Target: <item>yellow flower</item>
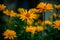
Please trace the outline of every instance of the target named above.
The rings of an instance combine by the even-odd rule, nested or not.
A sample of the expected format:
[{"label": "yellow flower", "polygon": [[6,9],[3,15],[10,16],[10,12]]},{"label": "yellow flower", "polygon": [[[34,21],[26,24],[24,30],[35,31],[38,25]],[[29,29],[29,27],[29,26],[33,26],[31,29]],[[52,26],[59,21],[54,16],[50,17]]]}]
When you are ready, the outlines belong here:
[{"label": "yellow flower", "polygon": [[45,10],[52,10],[53,8],[52,4],[47,4],[45,8],[47,9]]},{"label": "yellow flower", "polygon": [[57,9],[60,9],[60,4],[59,5],[55,5],[53,6]]},{"label": "yellow flower", "polygon": [[11,17],[15,17],[16,15],[16,14],[13,10],[9,11],[11,10],[7,10],[3,11],[3,13]]},{"label": "yellow flower", "polygon": [[39,8],[45,11],[46,10],[50,10],[50,12],[53,8],[52,4],[47,4],[43,2],[40,2],[37,6],[37,8]]},{"label": "yellow flower", "polygon": [[43,31],[44,29],[44,27],[42,26],[37,26],[36,29],[37,32]]},{"label": "yellow flower", "polygon": [[0,4],[0,10],[4,10],[6,7],[4,4]]},{"label": "yellow flower", "polygon": [[16,32],[12,30],[7,29],[3,34],[4,38],[6,39],[10,39],[14,40],[14,37],[16,37]]},{"label": "yellow flower", "polygon": [[30,11],[28,12],[33,13],[37,13],[42,12],[42,9],[39,9],[33,8],[28,10]]},{"label": "yellow flower", "polygon": [[46,20],[42,22],[42,25],[48,25],[52,24],[52,22],[48,20]]},{"label": "yellow flower", "polygon": [[53,24],[54,28],[58,28],[59,31],[60,29],[60,20],[57,20],[53,22]]},{"label": "yellow flower", "polygon": [[60,18],[60,14],[56,14],[58,18]]},{"label": "yellow flower", "polygon": [[37,19],[38,17],[38,15],[33,13],[37,12],[36,11],[32,11],[36,9],[31,10],[33,9],[31,9],[28,11],[22,8],[19,8],[18,11],[22,14],[18,14],[18,18],[19,16],[21,20],[22,18],[22,22],[23,20],[27,20],[28,23],[33,22],[33,19]]},{"label": "yellow flower", "polygon": [[37,28],[32,26],[29,26],[25,27],[25,29],[26,32],[31,32],[33,35],[35,33],[36,29]]},{"label": "yellow flower", "polygon": [[55,17],[59,17],[60,19],[60,14],[54,13],[53,16]]},{"label": "yellow flower", "polygon": [[44,11],[46,4],[47,3],[41,2],[40,2],[37,6],[37,8],[43,9]]},{"label": "yellow flower", "polygon": [[29,20],[28,18],[27,22],[30,26],[33,22],[33,20]]}]

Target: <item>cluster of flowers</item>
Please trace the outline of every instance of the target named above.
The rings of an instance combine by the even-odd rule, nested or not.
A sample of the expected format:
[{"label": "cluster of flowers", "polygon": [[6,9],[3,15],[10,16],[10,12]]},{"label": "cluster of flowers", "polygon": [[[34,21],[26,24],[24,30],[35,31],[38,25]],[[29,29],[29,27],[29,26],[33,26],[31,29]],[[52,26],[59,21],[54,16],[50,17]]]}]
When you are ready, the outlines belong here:
[{"label": "cluster of flowers", "polygon": [[[19,13],[17,13],[12,10],[8,10],[8,9],[6,9],[6,6],[4,4],[0,4],[0,11],[2,11],[2,9],[4,14],[8,15],[8,16],[10,16],[10,17],[19,17],[19,19],[21,19],[22,21],[26,21],[27,25],[26,27],[24,26],[24,28],[26,32],[29,32],[33,34],[35,34],[36,32],[39,32],[44,30],[44,27],[45,25],[50,25],[51,24],[54,28],[57,28],[58,30],[60,30],[60,20],[56,20],[54,22],[52,22],[48,20],[45,20],[45,21],[41,21],[40,20],[38,22],[34,23],[34,20],[38,19],[40,17],[40,13],[41,13],[47,10],[52,12],[53,9],[56,8],[56,9],[60,9],[60,5],[52,5],[51,3],[46,4],[48,3],[40,2],[37,6],[36,8],[31,8],[31,9],[29,9],[29,11],[26,10],[24,8],[20,8],[18,10]],[[6,31],[4,31],[3,35],[6,40],[8,37],[9,39],[14,39],[14,37],[16,37],[16,32],[12,30],[7,29]],[[54,17],[59,17],[60,18],[60,15],[59,15],[55,13],[53,14],[52,16],[49,17],[49,18],[52,18],[53,15]],[[32,26],[33,23],[36,25]],[[40,25],[38,25],[39,23]],[[55,7],[53,8],[53,7]]]}]

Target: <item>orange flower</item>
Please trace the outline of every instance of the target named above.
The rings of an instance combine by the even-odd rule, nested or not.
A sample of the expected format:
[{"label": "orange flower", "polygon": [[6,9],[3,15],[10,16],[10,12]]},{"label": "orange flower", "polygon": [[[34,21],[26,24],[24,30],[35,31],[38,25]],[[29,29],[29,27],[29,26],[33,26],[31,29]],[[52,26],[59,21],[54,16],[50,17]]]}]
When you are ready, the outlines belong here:
[{"label": "orange flower", "polygon": [[11,17],[15,17],[16,15],[16,14],[13,10],[9,11],[11,10],[7,10],[3,11],[3,13]]},{"label": "orange flower", "polygon": [[37,8],[43,9],[44,11],[46,4],[47,3],[41,2],[40,2],[37,6]]},{"label": "orange flower", "polygon": [[43,31],[44,29],[44,27],[42,26],[37,26],[36,29],[37,32]]},{"label": "orange flower", "polygon": [[54,13],[53,16],[55,17],[59,17],[60,19],[60,14]]},{"label": "orange flower", "polygon": [[52,22],[48,20],[46,20],[42,22],[42,25],[48,25],[52,24]]},{"label": "orange flower", "polygon": [[37,12],[36,9],[32,8],[34,9],[31,9],[28,11],[22,8],[19,8],[18,11],[22,14],[18,14],[18,18],[19,16],[21,20],[22,18],[22,21],[26,20],[27,22],[27,24],[31,24],[35,21],[33,20],[38,18],[38,15],[33,13]]},{"label": "orange flower", "polygon": [[7,39],[9,38],[10,39],[14,40],[14,37],[16,37],[16,32],[12,30],[7,29],[3,34],[4,38]]},{"label": "orange flower", "polygon": [[50,10],[50,12],[53,8],[52,4],[47,4],[43,2],[40,2],[37,6],[37,8],[43,9],[45,11],[46,10]]},{"label": "orange flower", "polygon": [[6,7],[4,4],[0,4],[0,10],[4,10]]},{"label": "orange flower", "polygon": [[52,10],[53,8],[52,4],[47,4],[45,8],[47,9],[44,10]]},{"label": "orange flower", "polygon": [[57,20],[53,22],[53,24],[54,28],[58,28],[59,31],[60,29],[60,20]]},{"label": "orange flower", "polygon": [[26,26],[28,27],[25,27],[26,32],[31,32],[33,35],[35,33],[36,27],[28,26],[30,27]]},{"label": "orange flower", "polygon": [[59,5],[55,5],[53,6],[57,9],[60,9],[60,4]]}]

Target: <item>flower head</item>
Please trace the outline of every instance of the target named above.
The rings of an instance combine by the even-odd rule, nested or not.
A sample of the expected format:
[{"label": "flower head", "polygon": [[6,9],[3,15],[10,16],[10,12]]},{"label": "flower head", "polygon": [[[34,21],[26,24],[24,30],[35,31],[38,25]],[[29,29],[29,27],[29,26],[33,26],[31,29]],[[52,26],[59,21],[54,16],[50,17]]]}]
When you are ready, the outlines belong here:
[{"label": "flower head", "polygon": [[53,22],[53,24],[54,28],[58,28],[59,31],[60,29],[60,20],[57,20]]},{"label": "flower head", "polygon": [[44,9],[45,9],[46,3],[42,2],[40,2],[37,6],[37,8]]},{"label": "flower head", "polygon": [[0,4],[0,10],[4,10],[6,7],[4,4]]},{"label": "flower head", "polygon": [[52,4],[47,4],[46,6],[46,10],[52,10],[53,8]]},{"label": "flower head", "polygon": [[37,32],[43,31],[44,29],[44,27],[42,26],[37,26],[36,29]]},{"label": "flower head", "polygon": [[12,30],[7,29],[3,34],[4,38],[7,39],[13,39],[11,40],[15,39],[13,38],[16,37],[16,32]]},{"label": "flower head", "polygon": [[48,25],[52,24],[52,22],[48,20],[46,20],[42,22],[42,25]]},{"label": "flower head", "polygon": [[18,18],[19,16],[21,20],[22,18],[22,22],[23,20],[27,20],[27,23],[32,23],[33,21],[33,19],[37,19],[38,17],[38,15],[37,14],[33,14],[37,11],[35,9],[31,9],[28,11],[22,8],[19,8],[18,11],[22,14],[18,14]]},{"label": "flower head", "polygon": [[53,16],[56,17],[60,18],[60,14],[54,13]]},{"label": "flower head", "polygon": [[57,14],[55,13],[52,15],[55,17],[57,17]]},{"label": "flower head", "polygon": [[53,6],[57,9],[60,9],[60,4],[59,5],[55,5]]},{"label": "flower head", "polygon": [[53,8],[52,4],[47,4],[43,2],[40,2],[37,6],[37,8],[43,9],[44,11],[47,10],[52,10]]},{"label": "flower head", "polygon": [[26,27],[25,28],[26,32],[32,32],[30,33],[34,34],[36,30],[36,27],[28,26]]},{"label": "flower head", "polygon": [[3,11],[3,13],[11,17],[15,17],[16,15],[16,14],[13,10],[9,11],[11,10],[7,10]]}]

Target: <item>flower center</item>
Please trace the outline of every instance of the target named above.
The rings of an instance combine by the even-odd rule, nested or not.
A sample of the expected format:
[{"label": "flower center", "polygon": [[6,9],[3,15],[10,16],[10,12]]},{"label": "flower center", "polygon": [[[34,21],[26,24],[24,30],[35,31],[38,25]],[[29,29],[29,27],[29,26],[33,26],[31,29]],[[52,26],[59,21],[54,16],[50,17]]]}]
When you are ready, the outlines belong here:
[{"label": "flower center", "polygon": [[30,16],[30,14],[28,13],[25,15],[28,19]]},{"label": "flower center", "polygon": [[12,14],[10,10],[8,13],[9,15]]}]

